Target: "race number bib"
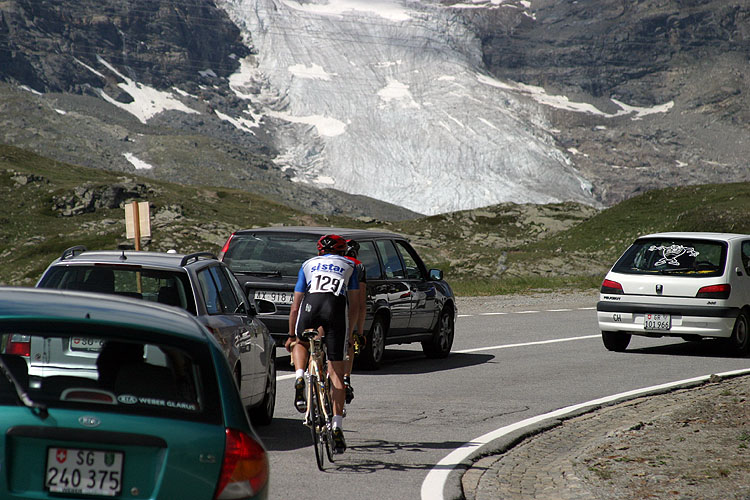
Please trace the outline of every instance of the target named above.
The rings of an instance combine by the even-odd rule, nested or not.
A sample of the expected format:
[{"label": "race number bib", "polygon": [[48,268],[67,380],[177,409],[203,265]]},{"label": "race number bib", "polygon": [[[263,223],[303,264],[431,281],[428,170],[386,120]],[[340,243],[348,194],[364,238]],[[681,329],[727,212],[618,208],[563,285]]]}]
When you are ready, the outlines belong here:
[{"label": "race number bib", "polygon": [[344,281],[339,276],[319,273],[314,275],[310,282],[309,293],[332,293],[338,296],[342,292]]}]

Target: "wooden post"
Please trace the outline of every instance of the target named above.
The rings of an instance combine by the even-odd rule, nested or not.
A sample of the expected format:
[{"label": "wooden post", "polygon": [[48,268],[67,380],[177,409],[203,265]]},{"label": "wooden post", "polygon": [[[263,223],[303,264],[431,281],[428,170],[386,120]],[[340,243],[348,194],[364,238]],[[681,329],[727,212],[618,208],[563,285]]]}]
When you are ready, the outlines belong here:
[{"label": "wooden post", "polygon": [[139,208],[137,200],[132,202],[133,209],[133,213],[135,246],[135,251],[141,251],[140,236],[140,223]]}]

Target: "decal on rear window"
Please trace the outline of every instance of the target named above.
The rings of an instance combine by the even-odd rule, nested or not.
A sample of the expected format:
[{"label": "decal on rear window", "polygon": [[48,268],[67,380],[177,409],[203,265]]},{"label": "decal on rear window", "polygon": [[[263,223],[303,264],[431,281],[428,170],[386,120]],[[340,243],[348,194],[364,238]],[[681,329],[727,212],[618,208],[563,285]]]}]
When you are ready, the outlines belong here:
[{"label": "decal on rear window", "polygon": [[652,245],[649,249],[649,251],[661,251],[662,258],[655,262],[653,266],[658,266],[666,264],[674,266],[679,266],[680,262],[677,260],[684,255],[692,257],[697,257],[700,253],[692,247],[687,247],[675,244],[669,246],[659,245],[661,246]]}]

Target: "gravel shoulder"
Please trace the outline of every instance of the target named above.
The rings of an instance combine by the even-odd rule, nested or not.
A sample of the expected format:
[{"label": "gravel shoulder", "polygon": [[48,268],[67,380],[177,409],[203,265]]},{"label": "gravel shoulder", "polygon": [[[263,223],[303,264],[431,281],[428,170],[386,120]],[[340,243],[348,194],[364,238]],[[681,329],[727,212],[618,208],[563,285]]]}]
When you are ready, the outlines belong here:
[{"label": "gravel shoulder", "polygon": [[501,310],[510,312],[518,310],[537,309],[560,309],[569,308],[573,309],[587,307],[595,307],[599,297],[599,290],[592,290],[588,291],[550,292],[537,292],[525,294],[501,295],[473,297],[457,297],[458,314],[475,314]]}]

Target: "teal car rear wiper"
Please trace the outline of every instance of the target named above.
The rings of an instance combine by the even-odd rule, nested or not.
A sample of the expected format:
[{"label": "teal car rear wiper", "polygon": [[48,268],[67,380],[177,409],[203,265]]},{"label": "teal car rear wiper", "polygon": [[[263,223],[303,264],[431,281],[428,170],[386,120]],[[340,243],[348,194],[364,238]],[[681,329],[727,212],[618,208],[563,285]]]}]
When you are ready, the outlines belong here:
[{"label": "teal car rear wiper", "polygon": [[19,399],[26,407],[30,408],[32,412],[43,420],[48,417],[48,413],[47,406],[32,400],[7,366],[1,356],[0,359],[0,370],[11,384],[12,384]]}]

